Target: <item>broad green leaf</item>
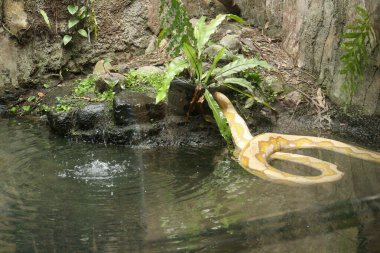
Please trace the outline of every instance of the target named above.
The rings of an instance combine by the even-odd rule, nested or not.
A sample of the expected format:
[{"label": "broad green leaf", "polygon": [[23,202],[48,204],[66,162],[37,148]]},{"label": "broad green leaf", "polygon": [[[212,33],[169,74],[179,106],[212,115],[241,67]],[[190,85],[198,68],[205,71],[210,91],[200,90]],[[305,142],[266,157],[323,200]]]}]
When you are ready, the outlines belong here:
[{"label": "broad green leaf", "polygon": [[225,77],[230,76],[234,74],[251,68],[260,67],[267,69],[269,69],[272,67],[265,61],[261,61],[255,58],[251,59],[239,59],[228,64],[222,68],[220,70],[215,76],[218,77]]},{"label": "broad green leaf", "polygon": [[201,17],[197,25],[194,30],[194,35],[196,39],[197,43],[197,49],[199,53],[203,52],[203,50],[205,46],[210,39],[211,35],[215,32],[220,24],[224,21],[227,16],[226,14],[219,14],[216,18],[210,21],[209,24],[205,25],[205,17]]},{"label": "broad green leaf", "polygon": [[81,30],[78,30],[78,33],[82,36],[86,38],[88,37],[88,36],[87,32],[83,29],[79,29]]},{"label": "broad green leaf", "polygon": [[215,57],[211,66],[204,80],[204,83],[207,87],[207,84],[211,75],[214,71],[217,65],[217,64],[223,56],[225,51],[225,48],[221,48]]},{"label": "broad green leaf", "polygon": [[75,5],[69,5],[68,4],[67,9],[71,15],[76,15],[74,14],[78,11],[79,7]]},{"label": "broad green leaf", "polygon": [[51,26],[49,18],[47,14],[44,10],[40,9],[39,12],[42,16],[45,22],[49,29],[50,30],[51,30]]},{"label": "broad green leaf", "polygon": [[78,15],[80,19],[82,19],[86,17],[87,15],[87,8],[84,6],[82,6],[79,10],[77,17]]},{"label": "broad green leaf", "polygon": [[183,46],[183,51],[185,54],[189,62],[192,69],[192,72],[196,74],[197,80],[201,80],[200,79],[202,75],[202,63],[197,57],[196,51],[195,50],[192,46],[187,43],[184,43]]},{"label": "broad green leaf", "polygon": [[240,22],[238,23],[246,24],[246,23],[243,18],[240,17],[236,15],[232,14],[227,14],[227,17],[234,20],[235,21]]},{"label": "broad green leaf", "polygon": [[65,45],[66,45],[72,40],[72,36],[68,35],[65,35],[63,39],[64,46]]},{"label": "broad green leaf", "polygon": [[229,127],[221,109],[213,97],[207,89],[206,89],[204,94],[205,98],[208,103],[209,106],[213,113],[216,122],[218,127],[221,134],[228,144],[229,145],[231,145],[232,141],[232,136],[231,131]]},{"label": "broad green leaf", "polygon": [[30,105],[26,105],[21,107],[23,111],[27,112],[30,111],[31,107]]},{"label": "broad green leaf", "polygon": [[68,28],[71,28],[79,23],[80,20],[78,18],[74,17],[73,17],[69,19],[68,24]]},{"label": "broad green leaf", "polygon": [[28,97],[27,101],[30,102],[32,102],[36,100],[36,96],[31,96],[29,97]]},{"label": "broad green leaf", "polygon": [[164,80],[161,85],[158,89],[156,97],[156,103],[158,103],[162,101],[166,98],[171,83],[174,78],[185,69],[189,67],[189,64],[184,59],[180,58],[176,58],[171,62],[167,65],[165,72],[165,76]]},{"label": "broad green leaf", "polygon": [[228,78],[224,80],[223,83],[234,84],[240,85],[241,87],[246,88],[249,92],[253,93],[253,89],[254,89],[251,83],[252,82],[250,82],[243,78]]},{"label": "broad green leaf", "polygon": [[206,44],[207,44],[210,39],[211,35],[215,33],[217,29],[222,23],[226,18],[230,18],[236,21],[242,23],[246,23],[243,19],[238,16],[231,14],[219,14],[217,17],[212,20],[207,25],[205,21],[206,19],[203,15],[199,20],[197,25],[194,29],[194,36],[197,42],[197,49],[199,54],[198,57],[200,57]]}]

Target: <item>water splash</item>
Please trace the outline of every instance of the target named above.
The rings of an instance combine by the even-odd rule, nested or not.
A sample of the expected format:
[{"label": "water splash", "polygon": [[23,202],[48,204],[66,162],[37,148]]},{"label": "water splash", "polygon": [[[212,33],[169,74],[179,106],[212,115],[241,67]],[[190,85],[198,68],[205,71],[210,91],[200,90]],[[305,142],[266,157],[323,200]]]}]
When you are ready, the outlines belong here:
[{"label": "water splash", "polygon": [[129,162],[125,161],[121,163],[118,163],[114,161],[108,162],[101,161],[97,159],[83,165],[77,165],[72,169],[68,169],[58,174],[59,177],[66,178],[66,177],[73,178],[79,180],[83,180],[90,183],[95,182],[108,182],[113,179],[119,177],[127,175],[127,169]]}]

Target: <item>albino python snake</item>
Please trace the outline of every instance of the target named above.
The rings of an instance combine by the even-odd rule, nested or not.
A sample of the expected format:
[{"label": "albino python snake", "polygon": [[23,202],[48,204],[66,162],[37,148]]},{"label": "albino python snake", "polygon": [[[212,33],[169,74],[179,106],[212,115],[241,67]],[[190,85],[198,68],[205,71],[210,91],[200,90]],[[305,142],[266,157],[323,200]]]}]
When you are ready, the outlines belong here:
[{"label": "albino python snake", "polygon": [[[305,136],[288,135],[272,133],[266,133],[253,137],[250,132],[244,120],[237,112],[228,98],[221,93],[215,92],[213,96],[220,106],[225,117],[230,127],[235,147],[235,151],[234,155],[238,158],[239,164],[247,171],[261,178],[278,183],[297,185],[309,185],[336,181],[342,178],[343,172],[339,171],[334,164],[311,157],[295,154],[279,152],[281,151],[310,148],[324,149],[344,154],[349,156],[380,163],[380,153],[370,151],[340,142],[324,138]],[[320,171],[322,173],[317,176],[299,176],[284,172],[273,167],[268,163],[274,159],[285,160],[311,167]]]}]

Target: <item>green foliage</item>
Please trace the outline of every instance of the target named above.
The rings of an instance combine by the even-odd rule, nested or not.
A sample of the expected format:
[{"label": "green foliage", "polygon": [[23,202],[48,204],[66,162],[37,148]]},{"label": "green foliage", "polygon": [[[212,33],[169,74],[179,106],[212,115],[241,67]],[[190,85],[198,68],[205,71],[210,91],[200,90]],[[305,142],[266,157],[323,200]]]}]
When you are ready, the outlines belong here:
[{"label": "green foliage", "polygon": [[91,33],[95,39],[98,33],[98,27],[95,15],[94,6],[94,0],[91,0],[89,3],[88,0],[86,5],[80,6],[72,4],[67,6],[68,13],[71,14],[67,25],[69,30],[69,34],[66,34],[63,38],[63,44],[66,45],[72,41],[74,35],[78,34],[87,39],[91,42]]},{"label": "green foliage", "polygon": [[363,82],[363,71],[368,67],[369,63],[370,47],[375,48],[375,38],[373,30],[371,26],[368,12],[360,6],[356,6],[356,17],[353,22],[348,25],[346,30],[342,35],[343,42],[340,45],[341,50],[343,51],[343,55],[341,57],[342,66],[340,70],[341,74],[345,75],[345,81],[341,88],[344,95],[344,99],[346,107],[348,106],[357,88],[359,83]]},{"label": "green foliage", "polygon": [[55,111],[59,113],[62,112],[69,112],[72,108],[72,107],[69,102],[64,99],[63,99],[59,97],[56,98],[57,102],[56,106],[54,108]]},{"label": "green foliage", "polygon": [[82,96],[89,92],[94,92],[95,82],[99,79],[94,75],[89,75],[86,79],[80,80],[76,80],[77,86],[73,89],[75,95],[78,96]]},{"label": "green foliage", "polygon": [[215,117],[216,122],[221,134],[228,144],[230,146],[232,146],[232,135],[229,127],[228,126],[227,121],[222,112],[218,104],[208,90],[206,88],[205,93],[205,98],[207,102],[213,113],[214,119]]},{"label": "green foliage", "polygon": [[140,92],[144,92],[148,91],[152,89],[156,90],[161,87],[164,80],[165,75],[162,73],[146,73],[135,70],[131,70],[125,76],[124,82],[125,88],[134,91]]},{"label": "green foliage", "polygon": [[49,29],[50,31],[51,29],[51,24],[48,16],[46,12],[42,9],[40,9],[39,12],[43,18],[45,23]]},{"label": "green foliage", "polygon": [[157,89],[156,99],[156,103],[163,101],[166,97],[170,87],[170,85],[172,81],[178,74],[182,73],[185,69],[189,67],[189,63],[185,60],[181,58],[176,58],[166,66],[165,75],[165,76],[162,83],[161,84]]},{"label": "green foliage", "polygon": [[160,11],[159,10],[161,21],[161,32],[158,37],[158,43],[159,45],[162,39],[167,37],[171,39],[170,40],[167,48],[171,55],[176,56],[179,54],[181,48],[183,43],[185,42],[189,43],[194,42],[194,31],[189,18],[181,0],[161,0]]},{"label": "green foliage", "polygon": [[[204,50],[211,37],[216,31],[219,25],[227,18],[235,20],[239,22],[244,22],[240,17],[229,14],[221,14],[207,24],[205,16],[200,18],[197,25],[193,29],[188,28],[190,22],[178,22],[176,18],[169,20],[165,15],[162,24],[168,24],[168,27],[163,29],[160,35],[160,39],[171,34],[170,42],[172,46],[168,48],[175,48],[182,51],[184,58],[177,58],[167,65],[165,79],[158,91],[156,99],[157,102],[162,101],[166,97],[170,84],[174,77],[184,71],[185,68],[189,69],[190,74],[196,85],[194,96],[191,103],[198,101],[202,87],[205,91],[204,96],[212,111],[222,136],[226,139],[227,143],[231,143],[231,136],[227,122],[224,118],[220,108],[208,90],[210,85],[224,85],[261,102],[261,100],[257,99],[253,94],[253,88],[248,80],[241,78],[237,78],[232,76],[246,70],[258,67],[269,69],[270,65],[267,62],[256,59],[246,59],[243,57],[237,57],[230,63],[220,68],[216,68],[225,53],[225,48],[221,49],[213,60],[212,67],[203,73],[202,67],[204,56]],[[168,12],[173,14],[182,13],[186,13],[182,4],[177,3],[180,0],[170,1]],[[162,0],[162,7],[166,2]],[[188,20],[188,16],[182,19]]]},{"label": "green foliage", "polygon": [[114,89],[115,85],[116,87],[117,82],[107,81],[105,81],[107,85],[107,89],[103,92],[95,92],[97,98],[101,101],[112,101],[114,97],[115,94]]}]

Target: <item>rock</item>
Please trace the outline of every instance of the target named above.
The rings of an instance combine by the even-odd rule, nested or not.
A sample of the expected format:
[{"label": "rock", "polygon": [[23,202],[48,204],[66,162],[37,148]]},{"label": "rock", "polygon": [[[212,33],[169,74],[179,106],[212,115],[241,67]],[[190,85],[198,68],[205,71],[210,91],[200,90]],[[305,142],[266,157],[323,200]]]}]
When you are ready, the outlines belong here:
[{"label": "rock", "polygon": [[126,125],[138,124],[156,121],[165,117],[165,104],[161,103],[157,104],[155,102],[155,98],[146,95],[141,93],[126,91],[124,91],[119,94],[115,96],[113,104],[114,112],[114,120],[117,125]]},{"label": "rock", "polygon": [[145,54],[149,54],[154,52],[156,50],[156,46],[157,40],[156,36],[153,35],[146,50],[145,49]]},{"label": "rock", "polygon": [[303,97],[303,95],[298,91],[293,91],[285,95],[284,100],[285,104],[287,104],[289,106],[293,106],[298,104],[302,101]]},{"label": "rock", "polygon": [[167,46],[169,42],[165,39],[162,39],[159,45],[159,49],[165,49]]},{"label": "rock", "polygon": [[8,112],[8,109],[6,105],[0,105],[0,118],[3,117],[7,116]]},{"label": "rock", "polygon": [[[212,45],[207,48],[206,48],[204,52],[208,60],[212,61],[218,53],[223,47],[223,46],[217,44],[213,44],[215,45]],[[227,55],[225,53],[221,60],[225,60],[227,59]]]},{"label": "rock", "polygon": [[268,89],[275,93],[279,94],[280,93],[284,91],[284,86],[282,81],[280,80],[275,76],[268,76],[264,78],[262,85],[264,85],[264,89]]},{"label": "rock", "polygon": [[140,72],[139,73],[148,75],[151,74],[159,74],[164,73],[164,70],[158,67],[151,65],[149,66],[144,66],[137,69],[136,72]]},{"label": "rock", "polygon": [[52,131],[53,132],[59,135],[64,136],[68,135],[73,126],[75,113],[72,109],[68,112],[59,112],[59,113],[54,110],[50,110],[47,114],[49,125]]},{"label": "rock", "polygon": [[194,93],[194,88],[196,87],[192,84],[186,82],[179,79],[174,79],[171,84],[170,87],[168,94],[168,105],[170,113],[181,116],[186,115],[189,109],[190,102]]},{"label": "rock", "polygon": [[192,18],[191,17],[190,22],[194,28],[197,24],[198,24],[199,20],[198,18]]},{"label": "rock", "polygon": [[220,33],[224,35],[235,35],[240,36],[242,33],[242,28],[237,24],[239,23],[233,22],[226,22],[228,23],[223,23],[220,28]]},{"label": "rock", "polygon": [[22,1],[8,0],[4,0],[4,5],[5,6],[0,6],[1,9],[3,7],[4,15],[4,20],[7,27],[12,34],[16,36],[20,35],[22,31],[27,29],[29,25],[27,21],[27,14],[24,9],[24,2]]},{"label": "rock", "polygon": [[106,120],[107,111],[107,105],[105,104],[90,104],[79,109],[76,115],[76,124],[79,129],[84,130],[88,130],[94,128],[98,122],[99,123],[102,120]]},{"label": "rock", "polygon": [[104,60],[101,60],[97,62],[94,68],[93,73],[94,75],[98,75],[99,76],[103,74],[108,74],[113,69],[112,65]]},{"label": "rock", "polygon": [[230,50],[230,51],[237,52],[241,50],[242,46],[240,42],[239,36],[237,35],[227,35],[221,39],[220,44]]},{"label": "rock", "polygon": [[122,84],[123,83],[125,78],[124,75],[117,73],[103,73],[105,74],[101,74],[95,83],[95,87],[96,91],[102,93],[109,89],[110,89],[110,84],[112,83],[116,90],[115,89],[116,92],[120,91],[120,84]]}]

